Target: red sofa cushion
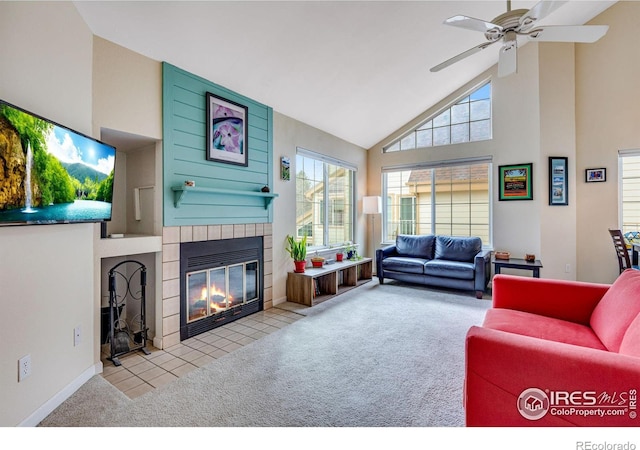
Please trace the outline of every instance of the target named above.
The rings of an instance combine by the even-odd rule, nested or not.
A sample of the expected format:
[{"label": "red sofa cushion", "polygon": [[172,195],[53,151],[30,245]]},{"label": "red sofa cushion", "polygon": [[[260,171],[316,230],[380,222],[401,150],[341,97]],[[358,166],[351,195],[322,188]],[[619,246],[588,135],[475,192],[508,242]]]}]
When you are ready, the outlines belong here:
[{"label": "red sofa cushion", "polygon": [[493,277],[492,285],[493,301],[493,307],[524,311],[534,314],[556,318],[585,325],[589,325],[590,318],[595,307],[612,285],[562,280],[526,277],[503,274],[498,274]]},{"label": "red sofa cushion", "polygon": [[591,328],[609,351],[619,352],[623,339],[628,328],[640,312],[640,270],[628,269],[618,277],[595,307],[590,319]]},{"label": "red sofa cushion", "polygon": [[623,338],[620,346],[619,353],[622,354],[631,356],[640,357],[640,313],[633,321],[627,330]]},{"label": "red sofa cushion", "polygon": [[493,308],[488,310],[485,316],[483,327],[546,340],[582,346],[602,350],[606,350],[603,344],[588,326],[555,318],[515,310],[499,308]]}]

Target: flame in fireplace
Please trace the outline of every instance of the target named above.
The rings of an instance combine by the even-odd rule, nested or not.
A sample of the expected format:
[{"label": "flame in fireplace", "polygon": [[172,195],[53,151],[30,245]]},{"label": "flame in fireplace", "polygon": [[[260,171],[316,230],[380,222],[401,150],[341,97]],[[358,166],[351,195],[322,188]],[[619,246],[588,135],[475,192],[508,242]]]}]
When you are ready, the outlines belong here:
[{"label": "flame in fireplace", "polygon": [[[215,284],[211,284],[209,291],[210,304],[210,308],[213,313],[223,310],[227,309],[227,299],[226,292],[223,290],[218,288]],[[229,293],[228,300],[229,302],[233,302],[233,296]],[[202,292],[206,292],[206,288],[204,288]]]}]

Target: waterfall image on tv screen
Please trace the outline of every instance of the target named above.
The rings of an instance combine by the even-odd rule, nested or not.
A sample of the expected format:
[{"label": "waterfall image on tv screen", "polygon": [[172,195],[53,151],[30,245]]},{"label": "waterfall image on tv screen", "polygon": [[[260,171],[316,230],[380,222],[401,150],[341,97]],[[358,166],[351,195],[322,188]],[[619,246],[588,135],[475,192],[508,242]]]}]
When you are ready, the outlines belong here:
[{"label": "waterfall image on tv screen", "polygon": [[111,219],[111,209],[116,148],[0,100],[0,225],[15,225],[46,224],[107,221]]}]

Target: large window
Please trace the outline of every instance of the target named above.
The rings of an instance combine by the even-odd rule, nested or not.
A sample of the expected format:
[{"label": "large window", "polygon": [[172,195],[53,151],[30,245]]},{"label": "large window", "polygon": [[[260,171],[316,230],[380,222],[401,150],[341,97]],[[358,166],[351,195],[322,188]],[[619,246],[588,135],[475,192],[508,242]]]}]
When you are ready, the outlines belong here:
[{"label": "large window", "polygon": [[299,148],[296,157],[296,218],[297,238],[302,239],[306,234],[310,247],[320,247],[347,242],[353,240],[354,206],[354,188],[355,170],[347,164]]},{"label": "large window", "polygon": [[442,234],[460,236],[480,236],[484,246],[491,246],[491,216],[490,212],[491,186],[490,178],[491,170],[491,162],[487,160],[467,162],[445,163],[429,166],[422,166],[400,170],[384,169],[383,176],[384,203],[383,208],[385,221],[383,225],[384,241],[393,242],[398,234]]},{"label": "large window", "polygon": [[397,140],[383,148],[383,152],[391,152],[477,141],[492,139],[491,110],[491,83],[487,82],[431,118]]},{"label": "large window", "polygon": [[623,233],[634,232],[640,231],[640,150],[636,151],[622,151],[619,153],[620,185],[620,221]]}]

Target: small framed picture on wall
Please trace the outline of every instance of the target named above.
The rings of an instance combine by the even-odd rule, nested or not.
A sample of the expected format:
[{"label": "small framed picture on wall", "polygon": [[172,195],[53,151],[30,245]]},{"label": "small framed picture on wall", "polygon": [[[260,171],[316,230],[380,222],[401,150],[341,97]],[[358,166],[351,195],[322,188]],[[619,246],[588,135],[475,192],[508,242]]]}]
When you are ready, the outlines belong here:
[{"label": "small framed picture on wall", "polygon": [[549,157],[549,205],[568,205],[568,157]]},{"label": "small framed picture on wall", "polygon": [[287,157],[282,156],[284,157],[281,157],[281,179],[285,181],[289,181],[290,179],[290,159]]},{"label": "small framed picture on wall", "polygon": [[606,168],[596,168],[594,169],[585,169],[585,182],[602,182],[606,181]]}]

